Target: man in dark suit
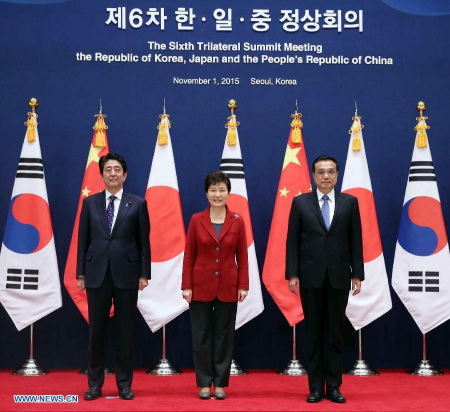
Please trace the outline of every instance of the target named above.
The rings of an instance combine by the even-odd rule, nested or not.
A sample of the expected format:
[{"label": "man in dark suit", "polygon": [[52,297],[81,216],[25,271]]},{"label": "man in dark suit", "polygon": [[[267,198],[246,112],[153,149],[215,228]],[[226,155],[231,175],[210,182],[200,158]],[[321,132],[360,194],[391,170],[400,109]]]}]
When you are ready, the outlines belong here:
[{"label": "man in dark suit", "polygon": [[151,269],[149,235],[150,227],[146,200],[123,191],[123,184],[127,176],[127,168],[125,160],[117,154],[110,153],[99,159],[100,172],[107,190],[84,199],[80,217],[78,237],[77,276],[79,290],[87,290],[89,322],[88,371],[89,388],[84,396],[84,400],[94,400],[101,396],[101,390],[104,380],[104,344],[106,327],[112,303],[114,301],[114,311],[116,350],[116,381],[121,399],[130,400],[135,397],[131,387],[133,373],[132,362],[133,331],[138,292],[146,287],[150,278]]},{"label": "man in dark suit", "polygon": [[312,171],[317,190],[298,196],[293,201],[290,214],[286,247],[286,277],[290,291],[296,294],[300,293],[306,324],[309,367],[309,394],[306,401],[312,403],[319,402],[326,397],[334,402],[345,403],[345,398],[339,390],[342,380],[343,337],[342,332],[350,287],[355,295],[359,293],[364,275],[361,222],[357,198],[334,190],[338,175],[338,163],[332,156],[321,156],[313,162]]}]

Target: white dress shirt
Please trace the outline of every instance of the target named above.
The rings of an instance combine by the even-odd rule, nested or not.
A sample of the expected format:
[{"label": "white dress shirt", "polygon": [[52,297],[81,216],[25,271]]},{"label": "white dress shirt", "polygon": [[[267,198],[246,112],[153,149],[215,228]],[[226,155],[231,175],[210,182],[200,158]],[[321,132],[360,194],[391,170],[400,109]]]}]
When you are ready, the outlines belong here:
[{"label": "white dress shirt", "polygon": [[[330,226],[331,224],[333,219],[335,208],[335,192],[333,188],[332,191],[327,195],[328,197],[328,202],[330,214]],[[317,195],[320,209],[322,209],[323,204],[324,202],[323,198],[324,194],[319,191],[321,190],[317,189]]]},{"label": "white dress shirt", "polygon": [[[114,213],[111,231],[113,230],[114,226],[117,216],[121,200],[123,193],[123,188],[113,196],[115,196],[116,197],[114,201]],[[106,199],[106,203],[105,210],[107,210],[109,204],[111,193],[108,192],[108,190],[105,190]]]}]

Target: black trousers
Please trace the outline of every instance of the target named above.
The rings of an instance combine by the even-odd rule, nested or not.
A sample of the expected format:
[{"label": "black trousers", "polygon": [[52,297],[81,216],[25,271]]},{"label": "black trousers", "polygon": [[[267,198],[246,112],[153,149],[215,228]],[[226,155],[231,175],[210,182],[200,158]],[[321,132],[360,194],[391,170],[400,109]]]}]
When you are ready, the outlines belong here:
[{"label": "black trousers", "polygon": [[112,302],[114,302],[114,308],[113,331],[116,349],[116,383],[119,390],[132,385],[133,369],[132,361],[133,357],[133,342],[134,324],[138,293],[138,289],[124,289],[118,288],[113,284],[109,268],[101,286],[97,288],[87,288],[89,323],[88,370],[88,383],[90,388],[96,386],[101,388],[104,382],[105,337],[107,324]]},{"label": "black trousers", "polygon": [[308,374],[309,388],[310,392],[316,392],[323,393],[326,385],[326,390],[330,391],[342,385],[342,369],[344,345],[343,333],[346,306],[348,302],[349,290],[333,289],[327,275],[321,289],[300,289],[301,300],[304,312],[307,331],[307,349],[309,364]]},{"label": "black trousers", "polygon": [[235,328],[237,307],[237,302],[223,302],[216,298],[213,302],[206,302],[192,301],[190,305],[190,312],[193,343],[193,351],[194,363],[196,371],[196,381],[198,387],[211,387],[212,383],[217,387],[228,387],[233,348],[233,341]]}]

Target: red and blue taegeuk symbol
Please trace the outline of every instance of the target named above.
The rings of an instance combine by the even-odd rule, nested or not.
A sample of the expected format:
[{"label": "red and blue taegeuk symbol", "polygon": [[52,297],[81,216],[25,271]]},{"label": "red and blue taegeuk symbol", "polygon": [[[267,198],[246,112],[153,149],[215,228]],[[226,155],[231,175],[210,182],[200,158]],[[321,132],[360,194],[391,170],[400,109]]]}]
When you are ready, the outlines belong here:
[{"label": "red and blue taegeuk symbol", "polygon": [[421,256],[429,256],[437,253],[443,249],[447,243],[447,237],[440,202],[434,198],[423,196],[410,199],[404,206],[402,210],[398,241],[404,250],[414,255]]},{"label": "red and blue taegeuk symbol", "polygon": [[14,252],[22,254],[28,254],[37,252],[44,248],[50,241],[53,235],[49,206],[47,202],[41,197],[33,194],[26,193],[17,195],[11,201],[5,231],[3,242],[8,249]]}]

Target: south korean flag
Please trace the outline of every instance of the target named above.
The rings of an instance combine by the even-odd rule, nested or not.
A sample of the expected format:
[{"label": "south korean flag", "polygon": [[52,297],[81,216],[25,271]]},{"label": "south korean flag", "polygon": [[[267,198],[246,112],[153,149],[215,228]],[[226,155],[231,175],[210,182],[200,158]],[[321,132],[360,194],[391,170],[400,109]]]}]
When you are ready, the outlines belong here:
[{"label": "south korean flag", "polygon": [[40,147],[36,120],[37,116],[34,112],[29,114],[33,138],[29,140],[26,133],[19,161],[8,214],[0,257],[0,300],[19,331],[62,306],[61,290],[53,232],[44,174],[44,169]]},{"label": "south korean flag", "polygon": [[423,334],[427,333],[450,318],[450,259],[448,243],[437,184],[435,171],[429,144],[424,147],[417,147],[418,138],[423,139],[426,127],[425,118],[421,116],[416,129],[418,130],[411,163],[402,212],[395,254],[392,277],[392,286],[414,319]]}]

